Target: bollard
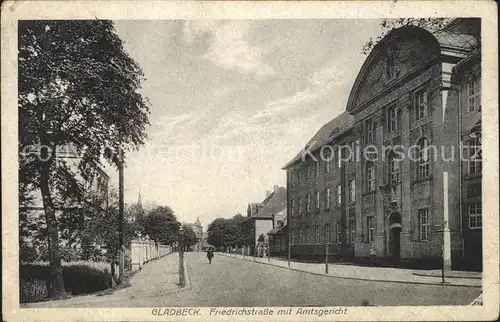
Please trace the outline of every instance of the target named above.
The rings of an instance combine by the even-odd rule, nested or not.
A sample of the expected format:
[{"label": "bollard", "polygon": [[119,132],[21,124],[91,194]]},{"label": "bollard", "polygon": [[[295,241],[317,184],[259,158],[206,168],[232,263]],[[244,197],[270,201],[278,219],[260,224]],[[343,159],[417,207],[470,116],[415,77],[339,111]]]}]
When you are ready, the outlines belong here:
[{"label": "bollard", "polygon": [[328,276],[329,270],[328,256],[329,250],[329,246],[327,243],[325,246],[325,271]]}]

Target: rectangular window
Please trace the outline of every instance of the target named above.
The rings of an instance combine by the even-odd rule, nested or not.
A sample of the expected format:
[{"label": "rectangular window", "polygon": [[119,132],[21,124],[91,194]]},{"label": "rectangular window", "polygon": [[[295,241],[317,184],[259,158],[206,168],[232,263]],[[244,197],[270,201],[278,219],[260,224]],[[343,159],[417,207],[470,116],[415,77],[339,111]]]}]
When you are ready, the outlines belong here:
[{"label": "rectangular window", "polygon": [[476,111],[480,111],[480,83],[479,79],[470,79],[467,84],[467,93],[468,111],[471,112]]},{"label": "rectangular window", "polygon": [[482,159],[481,142],[476,138],[468,140],[468,164],[469,174],[474,174],[481,173],[482,169]]},{"label": "rectangular window", "polygon": [[340,207],[342,204],[342,187],[341,185],[337,185],[336,190],[336,203],[337,207]]},{"label": "rectangular window", "polygon": [[317,225],[315,227],[315,244],[319,244],[320,242],[320,227],[321,226]]},{"label": "rectangular window", "polygon": [[417,121],[423,119],[427,117],[427,93],[423,90],[419,90],[415,95],[415,118]]},{"label": "rectangular window", "polygon": [[296,208],[294,207],[296,207],[295,203],[295,199],[292,198],[291,201],[291,215],[294,216],[295,214]]},{"label": "rectangular window", "polygon": [[342,237],[342,230],[341,225],[342,224],[338,223],[336,225],[336,241],[337,243],[341,243]]},{"label": "rectangular window", "polygon": [[292,245],[296,244],[296,240],[295,229],[291,229],[291,245]]},{"label": "rectangular window", "polygon": [[301,197],[298,197],[297,199],[298,215],[301,215],[302,213],[302,206]]},{"label": "rectangular window", "polygon": [[330,209],[331,201],[331,191],[328,187],[325,191],[325,209]]},{"label": "rectangular window", "polygon": [[306,237],[305,244],[310,244],[311,239],[310,239],[311,237],[310,226],[306,226]]},{"label": "rectangular window", "polygon": [[353,141],[349,143],[349,148],[347,152],[345,153],[348,153],[348,161],[349,163],[353,163],[355,161],[356,157],[356,143],[357,142]]},{"label": "rectangular window", "polygon": [[302,227],[299,227],[298,230],[298,244],[301,245],[304,243],[303,238],[304,238],[303,235],[303,231]]},{"label": "rectangular window", "polygon": [[309,194],[307,194],[306,199],[306,214],[310,213],[311,209],[311,195]]},{"label": "rectangular window", "polygon": [[356,223],[354,219],[350,219],[349,222],[349,241],[350,243],[354,243],[355,241],[355,225]]},{"label": "rectangular window", "polygon": [[473,204],[469,204],[468,209],[469,207],[469,228],[472,229],[478,229],[482,228],[482,207],[481,203],[471,203]]},{"label": "rectangular window", "polygon": [[375,173],[375,168],[373,163],[369,162],[367,165],[367,191],[375,191],[376,184]]},{"label": "rectangular window", "polygon": [[367,236],[368,242],[373,242],[374,240],[374,227],[373,216],[370,216],[366,218],[367,222]]},{"label": "rectangular window", "polygon": [[355,181],[356,180],[352,179],[350,180],[349,181],[349,203],[354,203],[355,201]]},{"label": "rectangular window", "polygon": [[320,192],[318,191],[316,191],[315,200],[316,198],[316,210],[318,211],[320,208]]},{"label": "rectangular window", "polygon": [[372,118],[370,118],[365,121],[365,141],[366,143],[370,143],[373,142],[373,122]]},{"label": "rectangular window", "polygon": [[395,105],[393,105],[387,109],[387,133],[391,133],[396,131],[397,129],[397,109]]},{"label": "rectangular window", "polygon": [[429,231],[430,227],[429,220],[429,214],[428,209],[420,209],[418,210],[419,230],[419,236],[420,240],[429,240],[429,236],[430,232]]},{"label": "rectangular window", "polygon": [[329,244],[330,242],[330,226],[329,224],[325,224],[325,244]]},{"label": "rectangular window", "polygon": [[390,159],[389,163],[390,171],[390,180],[392,184],[396,184],[400,182],[400,164],[398,159],[394,156]]},{"label": "rectangular window", "polygon": [[316,178],[319,178],[320,176],[320,166],[319,161],[317,162],[315,162],[315,166]]}]

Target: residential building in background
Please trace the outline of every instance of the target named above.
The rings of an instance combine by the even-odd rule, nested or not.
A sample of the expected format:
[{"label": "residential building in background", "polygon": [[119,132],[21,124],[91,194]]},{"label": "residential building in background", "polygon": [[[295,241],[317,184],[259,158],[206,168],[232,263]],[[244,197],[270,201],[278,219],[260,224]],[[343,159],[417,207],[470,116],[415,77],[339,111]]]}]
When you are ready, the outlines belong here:
[{"label": "residential building in background", "polygon": [[[65,191],[54,189],[53,200],[56,212],[56,217],[60,225],[58,232],[63,251],[72,249],[78,251],[82,251],[82,242],[77,234],[84,226],[87,218],[82,210],[84,206],[98,210],[106,209],[108,207],[109,199],[108,193],[109,189],[108,185],[110,177],[104,161],[102,164],[88,163],[84,166],[80,164],[80,157],[67,147],[64,147],[57,150],[57,157],[65,159],[69,171],[74,172],[74,184],[67,189],[76,189],[72,191]],[[32,236],[25,236],[23,229],[23,225],[27,223],[36,223],[45,228],[45,217],[44,207],[40,190],[38,189],[31,192],[27,198],[28,202],[19,204],[19,210],[21,222],[21,226],[20,237],[22,245],[28,249],[34,247],[36,248],[37,242],[33,240]],[[36,155],[37,151],[28,151],[27,157],[32,157]],[[76,197],[75,194],[80,194],[80,198]],[[20,260],[26,260],[29,258],[23,258]],[[22,258],[25,253],[21,253]],[[79,193],[75,192],[78,188]],[[42,254],[38,251],[38,255]]]},{"label": "residential building in background", "polygon": [[247,217],[243,223],[243,229],[248,232],[245,242],[245,246],[250,246],[251,247],[262,255],[264,250],[267,246],[269,241],[268,233],[274,228],[276,223],[280,220],[284,222],[286,215],[286,195],[287,193],[285,188],[275,185],[272,191],[268,191],[266,194],[266,198],[260,203],[250,203],[247,208]]},{"label": "residential building in background", "polygon": [[197,219],[195,223],[186,223],[185,225],[188,227],[192,228],[198,240],[198,242],[193,246],[193,250],[196,251],[202,251],[203,246],[205,241],[205,239],[203,231],[203,227],[200,221],[198,216]]}]

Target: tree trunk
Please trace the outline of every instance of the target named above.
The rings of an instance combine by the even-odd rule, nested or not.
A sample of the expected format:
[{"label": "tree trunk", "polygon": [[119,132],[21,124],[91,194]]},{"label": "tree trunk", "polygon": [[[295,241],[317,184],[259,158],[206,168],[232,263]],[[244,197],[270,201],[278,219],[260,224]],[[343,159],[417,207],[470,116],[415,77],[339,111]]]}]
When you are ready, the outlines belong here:
[{"label": "tree trunk", "polygon": [[43,203],[48,235],[49,247],[50,273],[51,288],[49,296],[55,298],[63,298],[66,294],[64,285],[59,244],[57,221],[52,198],[50,194],[49,183],[50,161],[46,161],[42,166],[41,173],[40,187]]},{"label": "tree trunk", "polygon": [[119,284],[119,278],[116,277],[115,263],[116,259],[116,255],[114,252],[112,255],[110,266],[111,264],[111,273],[113,285]]}]

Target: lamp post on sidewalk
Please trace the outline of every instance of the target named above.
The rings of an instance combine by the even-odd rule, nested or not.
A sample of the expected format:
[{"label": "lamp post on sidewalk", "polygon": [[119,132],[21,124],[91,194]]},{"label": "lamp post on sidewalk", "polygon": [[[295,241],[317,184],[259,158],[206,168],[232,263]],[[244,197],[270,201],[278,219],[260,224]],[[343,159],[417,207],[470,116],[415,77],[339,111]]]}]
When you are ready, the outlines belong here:
[{"label": "lamp post on sidewalk", "polygon": [[328,256],[329,250],[329,245],[330,244],[326,243],[325,248],[325,272],[328,276],[329,270],[329,260]]},{"label": "lamp post on sidewalk", "polygon": [[179,240],[178,244],[179,250],[179,284],[182,288],[185,284],[184,259],[184,254],[182,246],[184,244],[182,243],[183,237],[183,228],[182,225],[179,229]]}]

